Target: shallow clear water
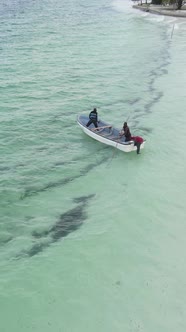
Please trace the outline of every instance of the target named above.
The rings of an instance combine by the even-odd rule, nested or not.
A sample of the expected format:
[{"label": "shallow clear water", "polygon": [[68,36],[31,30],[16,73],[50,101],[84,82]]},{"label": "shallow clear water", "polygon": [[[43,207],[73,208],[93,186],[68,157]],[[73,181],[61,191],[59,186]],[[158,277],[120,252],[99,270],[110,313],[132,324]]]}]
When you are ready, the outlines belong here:
[{"label": "shallow clear water", "polygon": [[[142,13],[131,8],[131,3],[126,1],[95,0],[90,2],[83,0],[3,1],[0,5],[0,61],[1,65],[0,86],[1,143],[0,230],[0,327],[2,332],[99,331],[185,332],[186,327],[185,238],[185,209],[186,186],[184,167],[186,160],[185,137],[186,117],[185,113],[186,97],[185,87],[186,79],[186,43],[185,39],[186,25],[184,20]],[[97,106],[100,118],[119,127],[127,120],[133,134],[145,137],[147,141],[146,146],[139,156],[135,153],[125,154],[95,141],[84,135],[76,123],[77,114],[88,111]]]}]

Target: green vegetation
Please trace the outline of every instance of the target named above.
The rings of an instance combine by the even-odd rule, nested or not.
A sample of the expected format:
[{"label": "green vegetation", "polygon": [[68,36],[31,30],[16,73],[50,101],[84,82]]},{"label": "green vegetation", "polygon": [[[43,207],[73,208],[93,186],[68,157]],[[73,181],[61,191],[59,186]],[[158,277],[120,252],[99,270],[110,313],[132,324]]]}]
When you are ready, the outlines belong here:
[{"label": "green vegetation", "polygon": [[182,7],[184,3],[184,1],[182,0],[152,0],[152,2],[151,3],[155,5],[162,5],[166,6],[171,5],[175,5],[175,9],[178,10],[180,10]]},{"label": "green vegetation", "polygon": [[151,3],[155,5],[161,5],[163,1],[161,0],[152,0],[152,2]]}]

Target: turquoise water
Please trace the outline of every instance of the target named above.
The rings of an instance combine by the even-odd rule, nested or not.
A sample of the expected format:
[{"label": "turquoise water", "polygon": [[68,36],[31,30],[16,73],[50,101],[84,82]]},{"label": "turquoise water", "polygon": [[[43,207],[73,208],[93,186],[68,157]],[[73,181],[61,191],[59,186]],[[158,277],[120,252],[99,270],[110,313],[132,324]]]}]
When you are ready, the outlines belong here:
[{"label": "turquoise water", "polygon": [[[0,182],[0,331],[5,332],[51,332],[88,332],[138,332],[186,332],[185,235],[186,228],[185,215],[186,180],[184,167],[186,160],[185,137],[186,117],[185,113],[186,97],[185,87],[186,79],[186,43],[185,39],[186,25],[184,20],[155,16],[132,9],[130,2],[124,1],[96,0],[92,1],[78,0],[61,1],[57,0],[24,1],[2,0],[0,6],[0,60],[1,66],[0,85],[1,145]],[[146,146],[139,156],[135,153],[126,154],[101,144],[84,135],[76,123],[77,114],[88,111],[97,106],[100,118],[119,127],[127,120],[132,132],[147,138]]]}]

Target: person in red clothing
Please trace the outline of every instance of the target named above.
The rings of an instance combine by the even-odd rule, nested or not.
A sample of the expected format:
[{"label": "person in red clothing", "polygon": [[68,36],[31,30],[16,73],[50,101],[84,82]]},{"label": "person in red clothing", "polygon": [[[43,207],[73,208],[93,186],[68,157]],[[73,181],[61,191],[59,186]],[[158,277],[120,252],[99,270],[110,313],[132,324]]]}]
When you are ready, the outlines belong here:
[{"label": "person in red clothing", "polygon": [[144,141],[142,137],[138,136],[131,136],[131,140],[135,141],[134,142],[134,146],[138,147],[137,148],[137,154],[140,154],[140,147],[141,145]]}]

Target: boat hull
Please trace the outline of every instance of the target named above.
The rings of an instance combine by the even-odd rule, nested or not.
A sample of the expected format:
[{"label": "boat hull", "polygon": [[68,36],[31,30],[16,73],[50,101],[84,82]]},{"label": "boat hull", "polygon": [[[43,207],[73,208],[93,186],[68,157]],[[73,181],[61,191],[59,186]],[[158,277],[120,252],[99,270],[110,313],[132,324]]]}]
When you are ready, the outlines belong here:
[{"label": "boat hull", "polygon": [[[99,123],[98,129],[97,131],[93,124],[92,124],[88,127],[86,127],[86,123],[89,121],[88,117],[84,115],[80,115],[77,120],[78,125],[80,126],[84,133],[102,143],[108,145],[112,146],[124,152],[129,152],[136,151],[138,147],[134,146],[134,141],[125,142],[123,137],[119,137],[120,130],[100,120]],[[145,141],[141,144],[140,149],[144,149]]]}]

